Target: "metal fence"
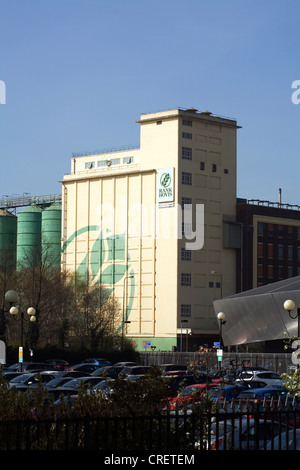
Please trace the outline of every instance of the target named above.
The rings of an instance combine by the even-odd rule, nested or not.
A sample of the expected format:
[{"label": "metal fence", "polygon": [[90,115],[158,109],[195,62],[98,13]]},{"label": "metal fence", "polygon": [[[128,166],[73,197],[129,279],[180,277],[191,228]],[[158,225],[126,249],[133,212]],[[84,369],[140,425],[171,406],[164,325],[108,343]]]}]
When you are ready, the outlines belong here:
[{"label": "metal fence", "polygon": [[196,363],[202,365],[210,370],[222,368],[228,370],[236,369],[245,365],[258,366],[267,368],[280,374],[283,373],[290,373],[296,368],[292,361],[292,357],[291,353],[249,353],[223,352],[222,361],[218,361],[217,352],[153,352],[148,352],[141,352],[140,355],[144,365],[175,364],[183,364],[181,365]]},{"label": "metal fence", "polygon": [[263,403],[245,403],[236,400],[209,412],[198,409],[195,403],[189,407],[167,410],[143,416],[115,416],[74,418],[64,419],[40,419],[0,421],[0,450],[95,450],[105,452],[141,452],[198,453],[206,450],[279,450],[284,449],[289,450],[300,449],[297,445],[299,418],[299,412],[295,404]]}]

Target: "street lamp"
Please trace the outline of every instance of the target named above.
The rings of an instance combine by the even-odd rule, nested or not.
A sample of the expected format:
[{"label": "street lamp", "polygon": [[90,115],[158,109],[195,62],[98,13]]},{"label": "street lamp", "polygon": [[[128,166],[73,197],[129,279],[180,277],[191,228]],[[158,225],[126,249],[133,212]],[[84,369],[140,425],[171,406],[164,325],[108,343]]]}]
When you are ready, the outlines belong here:
[{"label": "street lamp", "polygon": [[[219,312],[217,315],[217,317],[219,321],[219,335],[220,351],[221,355],[219,359],[220,361],[222,361],[223,348],[222,335],[222,327],[226,322],[225,318],[225,314],[223,312]],[[220,362],[219,361],[220,368],[221,370],[221,362]]]},{"label": "street lamp", "polygon": [[[25,316],[23,310],[19,311],[20,308],[17,306],[12,306],[9,311],[9,313],[17,319],[17,315],[20,314],[21,326],[20,346],[19,349],[19,361],[21,365],[21,370],[22,372],[23,353],[23,349],[24,323]],[[29,317],[26,321],[35,322],[36,320],[36,315],[35,317],[36,312],[35,308],[31,307],[27,308],[27,313]]]},{"label": "street lamp", "polygon": [[297,312],[295,316],[292,316],[291,313],[295,308],[295,302],[292,300],[286,300],[283,305],[285,310],[289,312],[288,313],[291,319],[295,319],[294,320],[298,318],[298,339],[300,336],[300,323],[299,319],[300,313],[300,309],[298,308],[297,307]]},{"label": "street lamp", "polygon": [[[298,327],[297,336],[299,340],[300,334],[300,308],[297,308],[297,312],[295,316],[292,316],[291,313],[295,308],[295,302],[292,300],[289,299],[285,301],[283,305],[285,310],[289,312],[288,313],[291,319],[296,320],[294,319],[298,319]],[[299,362],[297,357],[297,367],[299,370]]]},{"label": "street lamp", "polygon": [[131,323],[128,321],[125,322],[125,288],[126,280],[129,278],[134,278],[134,275],[129,275],[124,277],[123,286],[123,305],[122,322],[122,338],[121,345],[122,343],[122,348],[123,350],[124,342],[124,327],[125,323]]},{"label": "street lamp", "polygon": [[220,347],[222,350],[222,324],[223,326],[226,322],[225,318],[225,314],[223,312],[219,312],[217,315],[217,317],[219,321],[219,333]]}]

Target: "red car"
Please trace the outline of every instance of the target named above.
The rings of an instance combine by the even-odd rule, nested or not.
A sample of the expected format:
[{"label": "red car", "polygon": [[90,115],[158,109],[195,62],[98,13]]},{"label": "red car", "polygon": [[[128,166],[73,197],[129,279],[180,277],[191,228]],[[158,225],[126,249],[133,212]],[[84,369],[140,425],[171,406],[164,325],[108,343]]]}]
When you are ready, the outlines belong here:
[{"label": "red car", "polygon": [[184,404],[188,404],[193,402],[200,401],[206,389],[210,387],[210,385],[204,384],[193,384],[195,385],[190,385],[185,387],[178,395],[177,397],[171,399],[169,403],[170,407],[171,410],[178,409],[184,406]]}]

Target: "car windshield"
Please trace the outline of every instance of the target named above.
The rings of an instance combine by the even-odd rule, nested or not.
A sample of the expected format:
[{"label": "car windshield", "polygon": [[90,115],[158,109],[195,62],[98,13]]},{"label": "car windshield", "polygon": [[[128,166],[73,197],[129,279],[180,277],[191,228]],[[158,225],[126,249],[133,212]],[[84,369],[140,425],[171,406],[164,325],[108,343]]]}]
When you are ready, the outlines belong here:
[{"label": "car windshield", "polygon": [[55,387],[63,384],[70,381],[70,377],[65,377],[63,378],[58,378],[50,380],[47,385],[50,387]]},{"label": "car windshield", "polygon": [[189,396],[194,395],[200,391],[200,388],[198,387],[188,387],[184,389],[183,389],[181,393],[180,392],[180,396]]},{"label": "car windshield", "polygon": [[33,374],[21,374],[21,375],[14,378],[9,382],[12,383],[23,383],[23,382],[33,376],[31,375]]}]

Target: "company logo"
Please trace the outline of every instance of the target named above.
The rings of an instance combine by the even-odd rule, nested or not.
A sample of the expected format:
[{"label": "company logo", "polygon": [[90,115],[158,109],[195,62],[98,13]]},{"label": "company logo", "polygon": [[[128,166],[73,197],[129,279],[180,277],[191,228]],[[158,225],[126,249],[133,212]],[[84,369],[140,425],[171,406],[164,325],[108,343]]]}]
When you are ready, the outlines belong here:
[{"label": "company logo", "polygon": [[6,86],[4,81],[0,80],[0,104],[6,104]]},{"label": "company logo", "polygon": [[160,169],[157,173],[158,177],[157,182],[158,180],[158,192],[157,196],[158,200],[159,203],[166,202],[173,202],[174,200],[174,168],[170,168],[166,169]]},{"label": "company logo", "polygon": [[90,252],[85,254],[76,271],[82,279],[86,279],[92,288],[101,285],[105,294],[103,298],[107,299],[111,296],[117,285],[121,285],[123,290],[124,280],[128,278],[127,282],[130,287],[130,292],[124,310],[124,320],[127,320],[132,308],[134,293],[134,271],[131,267],[128,259],[126,259],[125,243],[125,239],[123,235],[113,235],[107,230],[105,233],[99,230],[99,226],[86,226],[74,232],[64,244],[62,248],[62,256],[68,251],[68,249],[72,251],[76,249],[76,245],[82,244],[86,237],[87,232],[89,237],[95,240],[92,244]]},{"label": "company logo", "polygon": [[291,97],[292,103],[296,105],[300,103],[300,80],[296,80],[292,82],[291,88],[294,89],[296,90],[293,92]]}]

